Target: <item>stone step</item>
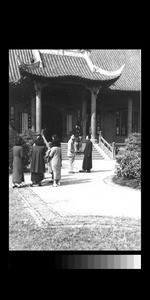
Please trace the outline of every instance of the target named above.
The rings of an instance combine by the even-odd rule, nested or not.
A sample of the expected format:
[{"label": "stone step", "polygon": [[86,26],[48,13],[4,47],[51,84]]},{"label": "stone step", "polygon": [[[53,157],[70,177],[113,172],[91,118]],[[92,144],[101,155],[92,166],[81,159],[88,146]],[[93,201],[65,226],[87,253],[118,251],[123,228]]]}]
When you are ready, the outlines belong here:
[{"label": "stone step", "polygon": [[[67,143],[61,143],[62,159],[64,160],[68,160],[67,151]],[[105,158],[93,147],[92,154],[92,159],[95,160],[101,160]],[[79,160],[83,160],[84,156],[83,154],[79,154],[81,155],[76,155],[76,158],[74,159]],[[83,144],[83,150],[84,148],[85,144],[84,146]]]}]

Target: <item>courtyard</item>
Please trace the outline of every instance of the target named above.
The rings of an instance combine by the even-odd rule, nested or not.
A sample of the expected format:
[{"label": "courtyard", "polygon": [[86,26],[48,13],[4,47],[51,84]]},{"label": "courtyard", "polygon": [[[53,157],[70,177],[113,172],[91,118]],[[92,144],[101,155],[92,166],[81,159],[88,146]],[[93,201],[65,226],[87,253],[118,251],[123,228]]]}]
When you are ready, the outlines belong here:
[{"label": "courtyard", "polygon": [[11,174],[9,177],[9,250],[141,250],[141,192],[132,188],[119,186],[115,184],[111,181],[111,177],[114,173],[115,160],[97,160],[93,161],[93,168],[91,173],[78,173],[82,165],[82,161],[75,161],[75,174],[68,174],[68,160],[62,161],[62,172],[61,185],[56,188],[52,187],[50,174],[46,173],[41,187],[30,187],[30,173],[25,173],[25,180],[24,187],[17,189],[12,189]]}]

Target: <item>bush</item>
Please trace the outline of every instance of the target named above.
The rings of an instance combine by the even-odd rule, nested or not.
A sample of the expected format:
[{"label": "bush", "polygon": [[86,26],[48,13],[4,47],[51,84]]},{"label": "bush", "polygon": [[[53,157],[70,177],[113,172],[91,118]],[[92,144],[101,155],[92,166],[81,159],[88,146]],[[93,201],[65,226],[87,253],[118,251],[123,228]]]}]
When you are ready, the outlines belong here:
[{"label": "bush", "polygon": [[24,165],[24,169],[25,171],[27,167],[30,163],[31,157],[31,148],[34,143],[35,139],[36,139],[37,133],[30,130],[26,131],[22,134],[20,134],[14,130],[10,127],[9,128],[9,172],[12,173],[13,165],[13,146],[15,145],[15,141],[18,136],[21,136],[23,140],[23,144],[21,145],[23,146],[25,155],[23,163]]},{"label": "bush", "polygon": [[131,179],[135,179],[140,186],[141,180],[141,134],[139,133],[133,133],[129,135],[129,137],[125,140],[125,144],[126,144],[124,148],[121,148],[116,156],[116,163],[117,161],[116,168],[116,172],[115,172],[118,178],[122,178],[130,180]]}]

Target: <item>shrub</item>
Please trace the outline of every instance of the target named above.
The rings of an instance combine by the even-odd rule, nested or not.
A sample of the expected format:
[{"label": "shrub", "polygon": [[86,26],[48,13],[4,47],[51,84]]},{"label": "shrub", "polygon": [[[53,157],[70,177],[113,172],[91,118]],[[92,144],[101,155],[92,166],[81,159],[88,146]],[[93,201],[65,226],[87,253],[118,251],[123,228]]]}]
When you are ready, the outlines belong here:
[{"label": "shrub", "polygon": [[133,133],[129,135],[129,137],[125,140],[125,144],[126,144],[124,148],[121,148],[116,156],[116,163],[117,161],[116,168],[116,172],[117,177],[121,177],[129,180],[131,179],[135,179],[138,183],[140,186],[141,178],[141,134],[139,133]]}]

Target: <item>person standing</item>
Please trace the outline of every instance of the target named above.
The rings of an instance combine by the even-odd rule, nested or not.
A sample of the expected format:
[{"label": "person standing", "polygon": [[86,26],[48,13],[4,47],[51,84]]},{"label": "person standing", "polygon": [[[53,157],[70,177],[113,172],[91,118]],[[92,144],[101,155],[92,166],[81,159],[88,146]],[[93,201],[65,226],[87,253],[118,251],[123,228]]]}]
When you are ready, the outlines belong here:
[{"label": "person standing", "polygon": [[24,182],[23,163],[23,160],[25,156],[25,154],[22,145],[23,141],[21,137],[17,137],[16,139],[15,146],[13,148],[13,171],[12,178],[13,188],[17,187],[20,188],[22,186],[22,182]]},{"label": "person standing", "polygon": [[61,174],[62,158],[61,148],[59,138],[58,140],[57,136],[52,138],[52,147],[50,153],[49,151],[49,156],[51,160],[51,165],[53,177],[53,187],[55,187],[60,186]]},{"label": "person standing", "polygon": [[31,155],[31,178],[32,184],[29,186],[34,186],[32,185],[37,184],[40,186],[41,186],[41,182],[44,178],[45,168],[45,163],[44,159],[47,147],[46,149],[46,147],[44,143],[43,139],[41,135],[39,135],[37,139],[35,141],[35,145],[32,146]]},{"label": "person standing", "polygon": [[74,170],[74,166],[75,154],[75,149],[74,144],[75,136],[76,135],[72,134],[68,142],[67,156],[69,157],[69,172],[67,173],[71,174],[76,173],[72,170]]},{"label": "person standing", "polygon": [[90,139],[90,135],[87,135],[86,138],[86,145],[84,151],[84,157],[82,166],[82,170],[78,171],[81,172],[91,172],[92,166],[92,143]]}]

